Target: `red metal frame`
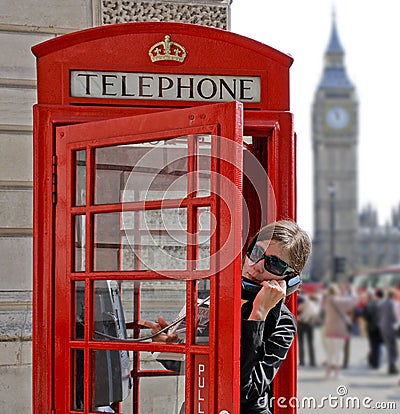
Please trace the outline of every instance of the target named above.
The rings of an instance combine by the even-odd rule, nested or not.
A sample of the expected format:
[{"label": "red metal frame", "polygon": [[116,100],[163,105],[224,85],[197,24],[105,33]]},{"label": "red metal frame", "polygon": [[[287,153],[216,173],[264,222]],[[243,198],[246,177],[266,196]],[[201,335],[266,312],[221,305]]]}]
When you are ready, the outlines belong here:
[{"label": "red metal frame", "polygon": [[[100,274],[89,270],[66,278],[72,266],[72,248],[73,244],[71,214],[87,214],[86,246],[93,246],[91,216],[96,213],[118,211],[118,206],[105,205],[93,206],[93,176],[87,175],[87,207],[73,207],[73,194],[74,185],[70,185],[74,164],[72,156],[73,151],[88,148],[88,171],[93,171],[93,145],[116,145],[145,140],[152,141],[160,137],[208,132],[235,140],[241,145],[241,122],[237,122],[237,116],[241,117],[240,104],[233,102],[170,112],[87,123],[66,127],[57,127],[57,139],[58,178],[58,190],[56,220],[56,232],[58,240],[56,251],[56,286],[54,300],[56,306],[54,334],[56,351],[54,364],[55,372],[55,408],[67,413],[71,393],[71,379],[61,383],[58,378],[69,378],[72,363],[70,351],[65,358],[65,351],[71,347],[85,349],[85,407],[90,405],[90,349],[119,349],[118,342],[108,343],[92,341],[71,341],[72,333],[64,327],[73,325],[72,311],[66,312],[64,304],[72,303],[71,290],[71,280],[86,280],[87,287],[86,304],[88,310],[85,338],[90,338],[93,316],[90,311],[93,307],[90,281],[92,277],[119,279],[131,278],[135,280],[157,277],[156,273],[138,272]],[[187,345],[195,340],[189,337],[186,345],[166,345],[170,352],[186,352],[186,377],[188,384],[194,383],[192,368],[192,357],[197,354],[208,356],[209,376],[207,383],[216,385],[208,388],[209,413],[217,403],[219,410],[226,409],[233,411],[233,407],[238,405],[239,370],[237,369],[239,358],[239,346],[227,335],[215,337],[215,322],[213,317],[210,324],[210,343],[208,348],[196,345]],[[238,306],[240,299],[240,284],[238,278],[232,280],[232,274],[240,275],[241,260],[239,256],[233,263],[213,275],[211,306],[219,317],[217,324],[220,330],[228,332],[239,332],[239,313],[233,318],[225,318],[231,309]],[[220,196],[226,203],[220,204],[217,199],[207,201],[213,208],[213,214],[228,217],[233,212],[223,211],[229,205],[237,215],[219,229],[220,240],[227,240],[232,228],[241,228],[241,198],[234,199],[220,187]],[[241,176],[231,166],[236,165],[239,172],[241,155],[237,150],[235,155],[224,142],[219,143],[215,137],[215,143],[219,148],[220,154],[214,154],[220,164],[217,171],[241,190]],[[159,351],[163,346],[136,344],[124,344],[122,349],[134,351],[154,348]],[[226,252],[235,257],[234,251],[240,252],[241,232],[237,232],[231,246]],[[186,395],[186,404],[189,413],[193,397],[192,388],[188,387]],[[87,247],[86,268],[92,269],[92,255]],[[179,271],[179,278],[184,273],[187,279],[198,277],[190,269],[186,272]],[[193,302],[193,286],[190,282],[187,297],[189,303]],[[229,153],[231,164],[224,166],[223,160]],[[228,389],[224,380],[230,377],[232,389]],[[220,243],[215,236],[213,244],[217,250]],[[216,298],[216,289],[223,295]],[[194,316],[189,313],[188,320],[194,320]],[[213,393],[218,391],[218,400]],[[206,201],[199,200],[200,206]],[[147,201],[144,208],[152,203]],[[190,204],[196,204],[193,198]],[[212,369],[218,363],[219,368]],[[172,277],[176,272],[170,271]]]},{"label": "red metal frame", "polygon": [[[245,135],[258,136],[266,150],[258,157],[267,171],[274,191],[277,205],[276,217],[296,217],[296,178],[295,139],[292,116],[289,112],[289,70],[292,58],[256,41],[231,33],[201,26],[170,23],[134,23],[95,28],[59,37],[34,47],[33,51],[38,58],[38,104],[34,109],[34,296],[33,357],[35,361],[33,369],[33,413],[51,412],[57,397],[54,387],[59,366],[55,365],[57,354],[64,346],[54,334],[63,326],[69,326],[66,308],[58,307],[54,299],[56,293],[55,270],[61,265],[67,265],[66,258],[59,257],[55,262],[56,247],[62,247],[66,244],[55,231],[57,215],[55,211],[63,208],[63,201],[53,204],[55,179],[62,182],[72,176],[71,170],[62,178],[58,174],[56,151],[61,141],[55,133],[63,126],[157,112],[168,125],[173,126],[164,112],[176,108],[188,106],[197,107],[205,103],[197,102],[144,100],[140,101],[72,98],[69,89],[69,71],[76,69],[190,74],[257,75],[262,79],[261,103],[244,103],[244,119],[231,120],[238,134],[242,127]],[[167,33],[186,46],[189,52],[187,60],[181,66],[165,65],[154,66],[148,62],[147,49]],[[297,372],[295,344],[279,371],[274,383],[275,395],[291,397],[296,395]],[[218,332],[237,332],[237,317],[230,319],[225,317],[232,314],[232,286],[222,284],[212,301],[220,306],[216,319],[211,323],[227,328]],[[222,408],[225,401],[232,404],[232,391],[238,387],[239,363],[237,357],[225,362],[233,380],[217,377],[218,402]],[[229,336],[219,334],[218,341],[226,352],[237,356],[240,344]],[[252,235],[261,223],[258,218],[250,223]],[[222,163],[220,167],[224,174],[231,175],[230,166]],[[152,344],[146,344],[145,348],[141,345],[134,349],[160,349]],[[239,261],[235,261],[231,273],[238,272]],[[289,307],[296,312],[294,298],[289,300]],[[188,288],[188,299],[193,300],[193,288]],[[189,404],[192,397],[189,388],[186,397]],[[296,412],[295,408],[286,408],[284,413]],[[97,342],[99,349],[111,345]],[[234,392],[236,411],[239,405],[238,398]],[[275,406],[275,413],[281,413],[283,409]],[[87,358],[86,371],[88,375],[89,362]],[[93,309],[88,298],[87,307]],[[87,323],[86,339],[90,328]],[[93,289],[89,282],[86,289]],[[67,232],[67,241],[72,236]],[[238,294],[236,285],[233,290]],[[246,202],[251,206],[252,200]]]}]

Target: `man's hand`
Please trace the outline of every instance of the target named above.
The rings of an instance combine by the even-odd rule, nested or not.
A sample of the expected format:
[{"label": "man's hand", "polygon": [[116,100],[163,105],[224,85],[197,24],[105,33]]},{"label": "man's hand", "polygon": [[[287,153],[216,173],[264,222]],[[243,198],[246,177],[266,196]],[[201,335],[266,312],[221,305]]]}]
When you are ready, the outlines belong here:
[{"label": "man's hand", "polygon": [[[166,322],[162,316],[158,316],[158,322],[155,322],[144,320],[139,321],[140,324],[147,327],[151,329],[151,333],[154,334],[156,333],[167,326],[168,326],[168,322]],[[170,343],[174,343],[178,342],[178,336],[175,334],[170,334],[163,332],[151,339],[154,340],[152,341],[159,342]]]},{"label": "man's hand", "polygon": [[268,281],[264,281],[261,283],[262,287],[260,291],[257,295],[253,302],[253,308],[248,320],[264,320],[271,309],[281,300],[286,297],[286,282],[282,280],[270,280]]}]

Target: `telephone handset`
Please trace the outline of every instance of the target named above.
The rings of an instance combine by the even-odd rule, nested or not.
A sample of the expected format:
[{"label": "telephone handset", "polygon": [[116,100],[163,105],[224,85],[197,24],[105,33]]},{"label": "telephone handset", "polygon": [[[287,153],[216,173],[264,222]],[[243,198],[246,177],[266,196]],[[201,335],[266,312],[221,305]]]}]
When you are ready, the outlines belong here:
[{"label": "telephone handset", "polygon": [[[241,298],[244,300],[254,300],[255,297],[261,289],[261,285],[247,278],[242,277],[242,289]],[[288,296],[296,291],[301,283],[301,279],[300,275],[290,275],[283,279],[286,283],[286,296]]]}]

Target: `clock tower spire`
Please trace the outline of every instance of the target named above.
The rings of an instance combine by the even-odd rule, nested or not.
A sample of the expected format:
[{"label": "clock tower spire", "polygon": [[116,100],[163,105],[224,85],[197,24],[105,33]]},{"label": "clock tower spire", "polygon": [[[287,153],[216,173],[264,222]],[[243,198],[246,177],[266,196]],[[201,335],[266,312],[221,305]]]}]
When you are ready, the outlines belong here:
[{"label": "clock tower spire", "polygon": [[314,188],[314,222],[313,255],[311,274],[314,280],[338,281],[348,272],[356,267],[358,258],[357,240],[358,220],[357,152],[358,132],[358,102],[355,88],[347,75],[344,59],[345,53],[338,34],[335,12],[333,13],[330,39],[325,53],[323,73],[315,94],[312,112],[312,133],[314,164],[313,180]]}]

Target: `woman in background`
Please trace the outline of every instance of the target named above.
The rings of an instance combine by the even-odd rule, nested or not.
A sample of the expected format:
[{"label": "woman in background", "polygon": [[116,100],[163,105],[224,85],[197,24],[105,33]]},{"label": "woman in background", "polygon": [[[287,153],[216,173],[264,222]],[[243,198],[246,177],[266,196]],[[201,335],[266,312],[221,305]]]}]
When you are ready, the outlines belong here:
[{"label": "woman in background", "polygon": [[352,322],[350,315],[354,310],[357,303],[357,297],[352,295],[341,295],[339,285],[333,284],[328,287],[327,294],[324,301],[325,314],[324,323],[325,349],[327,358],[326,365],[326,378],[330,378],[331,374],[336,378],[339,376],[340,369],[343,363],[343,353],[346,340],[350,338]]}]

